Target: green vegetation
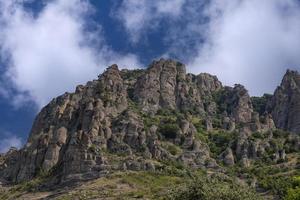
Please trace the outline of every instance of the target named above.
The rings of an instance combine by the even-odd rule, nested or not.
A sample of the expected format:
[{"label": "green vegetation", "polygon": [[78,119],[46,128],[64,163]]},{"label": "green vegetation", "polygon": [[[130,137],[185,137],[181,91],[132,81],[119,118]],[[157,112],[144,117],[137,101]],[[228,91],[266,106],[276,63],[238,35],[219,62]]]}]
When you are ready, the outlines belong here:
[{"label": "green vegetation", "polygon": [[299,200],[300,198],[300,176],[295,176],[294,178],[293,176],[291,183],[292,181],[292,186],[287,189],[286,195],[284,199],[285,200]]},{"label": "green vegetation", "polygon": [[138,79],[145,71],[141,69],[137,69],[135,70],[122,70],[121,72],[121,76],[124,81],[125,79],[124,83],[128,86],[127,87],[128,100],[133,101],[134,99],[134,84],[132,84],[132,81],[134,81]]},{"label": "green vegetation", "polygon": [[232,142],[236,139],[236,133],[234,132],[229,132],[222,130],[216,130],[214,131],[210,131],[208,135],[208,144],[213,157],[216,157],[222,153],[230,144]]},{"label": "green vegetation", "polygon": [[251,134],[250,139],[254,140],[261,139],[265,139],[267,135],[267,134],[259,132],[255,132]]},{"label": "green vegetation", "polygon": [[133,80],[135,80],[142,75],[145,71],[141,69],[133,69],[135,70],[131,70],[121,71],[121,73],[122,79],[130,81]]},{"label": "green vegetation", "polygon": [[205,132],[205,120],[201,119],[202,118],[192,116],[191,118],[191,122],[195,127],[196,128],[198,133],[202,133]]},{"label": "green vegetation", "polygon": [[[257,200],[261,199],[257,194],[247,187],[256,179],[256,186],[263,192],[267,191],[270,195],[277,195],[280,199],[289,200],[294,200],[299,199],[300,191],[300,172],[294,167],[287,166],[287,160],[281,165],[273,161],[274,154],[281,150],[286,150],[287,153],[295,152],[293,142],[289,137],[291,133],[280,130],[271,130],[263,133],[259,132],[254,132],[248,138],[250,146],[253,142],[262,141],[271,144],[265,146],[265,153],[255,160],[253,158],[251,166],[246,168],[238,164],[231,167],[227,167],[220,164],[226,172],[226,178],[217,176],[215,171],[210,171],[210,176],[203,174],[199,175],[193,170],[183,165],[183,163],[175,158],[182,154],[183,150],[181,146],[182,142],[182,136],[177,134],[181,131],[179,125],[182,118],[186,119],[194,125],[197,131],[195,138],[208,145],[211,153],[211,157],[217,158],[229,145],[235,151],[234,147],[238,136],[238,132],[231,132],[221,129],[221,123],[218,113],[212,120],[214,129],[211,131],[206,131],[205,120],[203,116],[195,115],[188,113],[183,114],[171,109],[159,109],[156,115],[151,115],[143,113],[135,101],[129,100],[129,109],[137,113],[142,117],[146,131],[153,125],[158,127],[158,135],[161,147],[170,153],[172,159],[166,159],[162,161],[150,160],[155,166],[156,172],[118,172],[93,181],[60,195],[57,199],[65,200],[77,198],[80,199],[91,199],[97,197],[115,199],[149,199],[186,200],[199,199],[203,200],[210,199],[238,200],[242,199],[249,200],[255,199]],[[29,192],[38,192],[44,182],[52,171],[47,172],[39,170],[37,178],[29,182],[25,182],[13,187],[7,191],[0,191],[0,200],[5,199],[15,199]],[[96,145],[92,144],[87,150],[96,154],[100,152],[104,153],[108,157],[108,162],[114,165],[121,165],[128,158],[126,153],[122,152],[114,152],[104,151]],[[233,179],[239,177],[242,184],[236,184]],[[219,94],[213,98],[221,100],[223,94]],[[140,145],[140,152],[144,152],[146,146]],[[231,109],[224,104],[223,110]],[[244,126],[242,123],[237,126]],[[140,157],[144,154],[138,154]]]},{"label": "green vegetation", "polygon": [[95,154],[99,154],[101,150],[97,145],[93,144],[88,148],[89,151]]},{"label": "green vegetation", "polygon": [[266,106],[269,99],[273,96],[269,94],[265,94],[261,97],[251,97],[251,99],[254,111],[258,112],[260,115],[264,114],[265,110],[266,112]]},{"label": "green vegetation", "polygon": [[205,200],[213,200],[211,199],[218,200],[258,200],[262,199],[255,192],[251,190],[246,186],[241,185],[236,183],[232,180],[227,178],[215,176],[215,177],[200,176],[196,176],[193,181],[181,186],[174,189],[171,193],[166,199],[173,200],[194,200],[198,199]]},{"label": "green vegetation", "polygon": [[152,125],[155,125],[159,127],[158,132],[166,139],[173,139],[177,138],[177,134],[180,129],[178,124],[178,120],[182,118],[182,114],[174,110],[166,109],[159,109],[156,116],[150,116],[147,114],[142,114],[143,118],[145,129],[149,129]]},{"label": "green vegetation", "polygon": [[136,102],[135,102],[130,99],[128,99],[128,109],[136,113],[140,113],[140,110]]},{"label": "green vegetation", "polygon": [[238,165],[228,168],[228,175],[232,177],[238,177],[236,176],[242,177],[250,183],[251,181],[255,179],[258,188],[262,191],[266,191],[270,194],[278,196],[281,199],[286,199],[290,198],[291,199],[296,198],[300,184],[300,171],[293,169],[293,165],[297,163],[297,159],[299,159],[299,155],[295,154],[294,155],[289,155],[288,163],[287,161],[284,165],[273,163],[267,163],[262,160],[257,160],[251,167],[247,168]]},{"label": "green vegetation", "polygon": [[222,90],[219,90],[213,93],[213,99],[215,103],[216,101],[218,113],[220,114],[226,111],[229,115],[231,113],[232,109],[232,107],[235,105],[229,104],[225,101],[227,96],[229,96],[229,91],[225,89],[220,89]]},{"label": "green vegetation", "polygon": [[260,186],[265,189],[270,190],[275,194],[282,198],[290,200],[298,200],[300,196],[300,187],[299,176],[295,177],[289,176],[265,176],[267,177],[260,181]]},{"label": "green vegetation", "polygon": [[272,191],[272,193],[273,193],[281,197],[284,197],[286,194],[288,189],[292,187],[292,178],[290,177],[284,177],[268,176],[264,175],[267,177],[261,179],[259,183],[260,187],[264,188],[264,189]]},{"label": "green vegetation", "polygon": [[288,190],[286,197],[285,196],[284,200],[299,200],[300,198],[300,188],[298,187],[294,189],[293,188],[289,189]]},{"label": "green vegetation", "polygon": [[3,191],[0,192],[0,200],[15,199],[16,199],[23,195],[24,194],[31,192],[37,192],[42,185],[47,179],[49,174],[45,172],[41,172],[41,175],[40,175],[36,178],[30,181],[25,181],[14,186],[7,190]]},{"label": "green vegetation", "polygon": [[277,129],[272,132],[273,133],[273,137],[276,138],[287,138],[290,134],[291,133],[280,129]]},{"label": "green vegetation", "polygon": [[92,182],[89,182],[71,191],[56,198],[58,200],[69,200],[78,199],[83,200],[100,198],[107,199],[153,199],[157,200],[161,199],[168,194],[169,189],[183,183],[184,179],[180,177],[169,175],[165,175],[157,173],[145,172],[123,172],[113,174],[107,177],[98,179]]},{"label": "green vegetation", "polygon": [[181,153],[182,153],[182,151],[179,146],[176,145],[170,142],[162,142],[162,147],[169,151],[172,155],[177,155]]},{"label": "green vegetation", "polygon": [[159,128],[159,132],[167,139],[173,139],[177,138],[178,134],[179,128],[178,124],[172,123],[163,123],[161,124],[160,124]]}]

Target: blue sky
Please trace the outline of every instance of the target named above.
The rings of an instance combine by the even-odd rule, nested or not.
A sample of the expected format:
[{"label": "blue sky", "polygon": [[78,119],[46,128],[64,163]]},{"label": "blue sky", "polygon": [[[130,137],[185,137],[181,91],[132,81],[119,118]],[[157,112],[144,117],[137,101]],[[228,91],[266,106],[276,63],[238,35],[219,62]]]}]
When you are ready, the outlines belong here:
[{"label": "blue sky", "polygon": [[53,98],[67,91],[72,92],[77,85],[96,78],[107,66],[116,63],[122,68],[144,68],[154,59],[162,57],[177,59],[185,63],[188,71],[197,74],[201,72],[207,72],[217,75],[224,84],[229,85],[240,83],[246,86],[252,95],[261,95],[265,92],[272,93],[280,81],[287,68],[300,70],[300,5],[299,0],[221,0],[155,0],[33,0],[0,0],[0,131],[0,152],[4,152],[12,145],[19,147],[25,142],[35,116],[39,110]]}]

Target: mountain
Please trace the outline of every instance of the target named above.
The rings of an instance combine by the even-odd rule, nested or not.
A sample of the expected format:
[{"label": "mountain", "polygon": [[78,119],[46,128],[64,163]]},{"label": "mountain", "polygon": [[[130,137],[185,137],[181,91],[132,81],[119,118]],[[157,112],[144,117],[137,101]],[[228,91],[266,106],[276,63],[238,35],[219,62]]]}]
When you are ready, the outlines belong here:
[{"label": "mountain", "polygon": [[299,85],[300,87],[300,76],[298,72],[288,70],[285,75],[280,86],[276,90],[272,99],[270,103],[270,110],[278,128],[290,131],[297,133],[300,133],[300,90]]},{"label": "mountain", "polygon": [[[244,86],[237,84],[233,87],[223,86],[216,76],[204,73],[197,75],[186,73],[185,65],[177,61],[161,59],[150,64],[147,69],[129,70],[119,70],[117,65],[112,65],[95,80],[89,82],[85,85],[78,85],[74,93],[66,93],[52,100],[36,117],[27,142],[21,150],[12,149],[0,158],[0,176],[3,187],[3,199],[17,199],[11,191],[16,191],[21,196],[31,191],[54,191],[58,188],[73,187],[95,180],[104,180],[132,173],[129,177],[142,176],[157,180],[163,179],[160,175],[185,182],[193,179],[183,177],[196,175],[200,171],[206,174],[205,182],[196,180],[197,184],[225,186],[231,193],[244,199],[246,193],[250,200],[251,187],[265,198],[282,198],[287,195],[288,189],[282,190],[277,188],[277,182],[290,184],[299,173],[300,127],[300,76],[297,72],[288,70],[282,82],[273,95],[265,95],[261,97],[250,97]],[[246,188],[237,195],[229,188],[236,188],[241,182]],[[180,189],[187,188],[181,192],[188,199],[189,188],[179,184]],[[27,182],[32,183],[37,180],[38,184],[22,187],[17,187]],[[102,190],[111,191],[112,187],[103,189],[102,185]],[[173,199],[185,199],[171,195]],[[281,181],[282,175],[289,180]],[[129,191],[133,188],[125,188],[123,192]],[[169,190],[168,185],[164,185],[165,190]],[[253,192],[253,200],[257,198]],[[122,183],[116,183],[118,188]],[[132,184],[139,182],[135,179]],[[214,191],[211,195],[218,194]]]}]

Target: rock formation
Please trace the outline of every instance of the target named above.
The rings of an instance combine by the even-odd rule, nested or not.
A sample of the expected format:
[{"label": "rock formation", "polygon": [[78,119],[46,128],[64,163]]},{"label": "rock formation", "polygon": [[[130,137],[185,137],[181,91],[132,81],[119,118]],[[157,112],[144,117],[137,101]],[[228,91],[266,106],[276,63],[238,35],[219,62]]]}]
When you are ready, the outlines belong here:
[{"label": "rock formation", "polygon": [[[299,89],[300,79],[298,73],[289,71],[285,76],[281,85],[276,91],[270,103],[271,112],[260,114],[254,110],[251,99],[246,89],[241,84],[233,87],[224,87],[216,77],[205,73],[197,75],[186,74],[185,66],[177,61],[161,59],[153,62],[146,70],[119,70],[117,65],[112,65],[97,79],[76,87],[75,93],[66,93],[52,100],[36,117],[26,145],[20,150],[11,149],[6,155],[0,157],[0,179],[11,182],[19,182],[29,180],[37,176],[41,173],[51,173],[56,183],[72,180],[82,180],[100,177],[115,170],[157,170],[166,167],[168,163],[178,163],[191,168],[205,168],[220,169],[218,162],[222,161],[228,166],[239,162],[248,167],[251,160],[261,158],[270,148],[274,150],[275,159],[284,158],[285,154],[281,146],[275,147],[270,146],[274,127],[273,118],[277,127],[296,132],[300,129],[300,118]],[[208,133],[221,130],[233,138],[225,144],[223,153],[216,150],[220,155],[213,156],[212,149],[200,133],[204,131]],[[299,148],[299,138],[295,136],[290,142],[294,144],[291,148]]]},{"label": "rock formation", "polygon": [[274,120],[277,127],[286,130],[297,133],[300,133],[300,100],[299,102],[300,96],[300,74],[295,71],[287,70],[286,74],[285,74],[281,84],[276,90],[272,99],[269,103],[269,109],[272,114]]}]

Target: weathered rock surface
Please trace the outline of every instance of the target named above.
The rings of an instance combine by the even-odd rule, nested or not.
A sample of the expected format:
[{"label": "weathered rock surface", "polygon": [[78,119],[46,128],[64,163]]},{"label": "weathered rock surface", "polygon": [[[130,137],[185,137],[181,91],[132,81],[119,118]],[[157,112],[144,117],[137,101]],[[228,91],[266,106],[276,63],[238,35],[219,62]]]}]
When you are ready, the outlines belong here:
[{"label": "weathered rock surface", "polygon": [[[296,136],[290,136],[288,140],[278,139],[278,145],[271,144],[273,131],[276,127],[297,132],[300,128],[300,117],[299,90],[300,78],[296,72],[288,72],[284,79],[282,84],[276,91],[269,106],[272,110],[271,114],[255,112],[248,92],[241,84],[233,87],[223,87],[217,77],[204,73],[198,75],[186,74],[185,66],[177,61],[161,59],[152,63],[147,70],[119,70],[117,65],[112,65],[97,79],[76,87],[75,93],[66,93],[52,100],[48,105],[43,108],[36,118],[26,145],[20,150],[12,149],[5,155],[0,156],[0,179],[11,182],[19,182],[29,180],[37,176],[41,173],[51,173],[57,183],[72,180],[82,180],[100,177],[115,170],[160,170],[168,163],[179,163],[187,167],[196,168],[209,168],[218,169],[217,160],[221,160],[227,165],[233,165],[237,163],[247,166],[251,165],[251,160],[260,159],[268,152],[272,152],[273,160],[285,159],[285,151],[280,142],[292,144],[288,147],[294,150],[300,149],[300,139]],[[202,131],[212,132],[216,130],[224,130],[226,134],[233,135],[232,139],[218,156],[213,157],[211,148],[201,135]]]},{"label": "weathered rock surface", "polygon": [[225,165],[231,166],[235,164],[235,161],[233,152],[231,148],[227,148],[220,156],[220,159],[222,159]]},{"label": "weathered rock surface", "polygon": [[221,89],[223,84],[214,76],[204,73],[197,76],[190,74],[186,74],[186,70],[184,65],[178,62],[170,60],[164,60],[162,59],[158,61],[154,61],[142,76],[138,78],[137,82],[135,85],[134,98],[139,104],[143,110],[149,113],[156,113],[156,111],[162,108],[167,109],[177,109],[183,111],[193,110],[195,112],[204,114],[204,104],[205,98],[212,95],[212,93]]},{"label": "weathered rock surface", "polygon": [[229,87],[225,87],[224,90],[223,95],[221,100],[224,101],[219,103],[222,103],[224,107],[224,111],[227,112],[228,115],[234,119],[236,123],[247,123],[251,122],[253,110],[251,100],[247,90],[243,87],[245,86],[239,85],[238,84],[234,86],[234,88]]},{"label": "weathered rock surface", "polygon": [[269,109],[272,114],[276,127],[300,134],[300,74],[295,71],[288,70],[285,75],[280,86],[276,90],[272,99],[269,103]]}]

